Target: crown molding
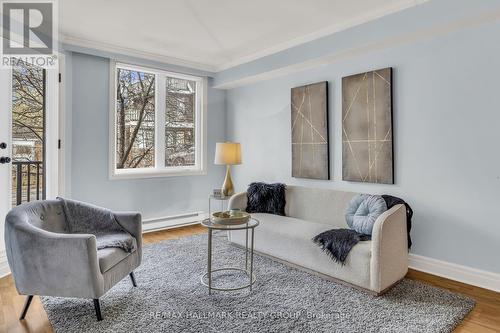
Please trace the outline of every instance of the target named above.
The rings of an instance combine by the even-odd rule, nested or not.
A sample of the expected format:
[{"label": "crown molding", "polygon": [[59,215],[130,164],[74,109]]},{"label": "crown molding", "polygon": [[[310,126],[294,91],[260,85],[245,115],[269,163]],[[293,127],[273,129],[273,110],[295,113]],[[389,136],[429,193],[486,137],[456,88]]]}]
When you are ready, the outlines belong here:
[{"label": "crown molding", "polygon": [[249,55],[240,57],[226,64],[221,64],[217,66],[217,71],[221,71],[259,59],[294,47],[330,35],[377,19],[421,4],[431,0],[403,0],[396,4],[380,8],[367,14],[359,16],[355,18],[339,24],[335,24],[306,35],[281,43],[267,49],[253,53]]},{"label": "crown molding", "polygon": [[335,24],[312,33],[281,43],[269,48],[247,55],[243,56],[226,63],[218,64],[212,64],[170,56],[162,54],[148,52],[132,48],[119,46],[109,43],[99,42],[92,40],[71,36],[60,32],[60,39],[63,44],[79,47],[114,53],[175,65],[214,73],[244,64],[260,58],[274,54],[279,52],[332,34],[382,17],[420,4],[431,0],[401,0],[399,3],[379,9],[340,24]]},{"label": "crown molding", "polygon": [[79,38],[62,34],[60,39],[67,50],[72,51],[71,45],[87,49],[94,49],[100,51],[108,52],[133,57],[159,62],[172,65],[185,67],[189,68],[213,73],[217,71],[217,67],[212,65],[190,60],[182,59],[165,55],[143,51],[132,48],[119,46],[108,43],[99,42],[91,40]]},{"label": "crown molding", "polygon": [[343,50],[289,65],[246,76],[240,77],[219,83],[216,81],[213,88],[227,90],[263,81],[268,80],[325,65],[334,63],[371,52],[382,50],[389,48],[416,42],[448,34],[462,29],[474,27],[500,20],[500,10],[481,13],[480,15],[460,19],[447,23],[433,26],[397,36],[383,39],[370,43]]}]

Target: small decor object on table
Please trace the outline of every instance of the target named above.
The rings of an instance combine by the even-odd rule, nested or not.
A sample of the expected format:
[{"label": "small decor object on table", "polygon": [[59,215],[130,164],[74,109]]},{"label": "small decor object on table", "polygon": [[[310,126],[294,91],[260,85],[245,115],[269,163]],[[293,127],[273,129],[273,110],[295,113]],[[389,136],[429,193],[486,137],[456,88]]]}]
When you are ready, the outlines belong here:
[{"label": "small decor object on table", "polygon": [[[214,222],[210,219],[206,219],[200,224],[208,229],[208,258],[207,273],[203,274],[200,279],[202,284],[209,288],[209,296],[212,292],[212,290],[225,291],[233,291],[248,288],[252,292],[252,287],[256,280],[256,276],[253,272],[254,238],[254,231],[260,222],[256,219],[250,216],[247,222],[243,224],[228,224],[226,225]],[[225,267],[212,270],[212,234],[214,230],[222,230],[226,231],[241,230],[246,230],[245,255],[245,268],[229,267]],[[220,271],[238,273],[236,272],[241,272],[245,273],[249,280],[248,284],[231,288],[215,287],[212,284],[212,274]],[[250,249],[249,246],[249,240],[248,238],[249,230],[251,230]]]},{"label": "small decor object on table", "polygon": [[216,212],[211,215],[211,219],[213,223],[216,223],[224,225],[236,225],[243,224],[248,222],[251,216],[247,213],[237,209],[233,209],[229,211]]},{"label": "small decor object on table", "polygon": [[[222,211],[226,210],[228,202],[231,197],[232,196],[228,196],[218,195],[213,194],[208,196],[208,209],[209,217],[211,217],[213,212],[213,210],[217,210]],[[220,205],[216,203],[211,202],[215,201],[220,203]]]},{"label": "small decor object on table", "polygon": [[214,189],[213,191],[213,195],[215,198],[219,198],[223,197],[222,192],[222,190],[220,189]]}]

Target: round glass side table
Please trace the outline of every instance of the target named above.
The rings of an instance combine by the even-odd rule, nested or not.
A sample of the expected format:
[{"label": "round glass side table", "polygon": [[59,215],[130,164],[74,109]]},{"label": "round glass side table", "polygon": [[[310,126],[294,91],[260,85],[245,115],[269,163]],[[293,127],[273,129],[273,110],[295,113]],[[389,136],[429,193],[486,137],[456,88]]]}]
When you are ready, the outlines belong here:
[{"label": "round glass side table", "polygon": [[[254,238],[254,233],[255,229],[260,223],[257,219],[251,218],[246,224],[232,225],[226,225],[214,223],[209,219],[203,220],[201,224],[204,227],[208,230],[207,272],[200,277],[201,283],[208,288],[210,295],[212,290],[225,291],[233,291],[247,288],[251,291],[252,287],[256,280],[256,276],[253,272]],[[214,230],[234,231],[239,230],[245,230],[246,234],[245,239],[246,239],[245,246],[245,268],[227,267],[216,269],[212,269],[212,234]],[[223,271],[244,272],[247,276],[249,280],[248,284],[243,285],[231,288],[213,287],[212,284],[212,273]],[[249,245],[249,229],[250,231],[250,248]]]}]

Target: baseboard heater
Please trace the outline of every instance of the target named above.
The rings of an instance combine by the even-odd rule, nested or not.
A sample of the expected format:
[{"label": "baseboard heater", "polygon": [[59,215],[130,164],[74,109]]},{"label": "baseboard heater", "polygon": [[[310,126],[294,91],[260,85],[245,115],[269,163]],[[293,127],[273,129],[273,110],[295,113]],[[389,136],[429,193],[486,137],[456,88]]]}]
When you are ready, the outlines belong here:
[{"label": "baseboard heater", "polygon": [[5,276],[10,273],[10,269],[8,263],[6,253],[4,250],[0,249],[0,278],[4,277]]},{"label": "baseboard heater", "polygon": [[200,223],[203,219],[207,218],[208,214],[202,211],[196,212],[163,217],[147,219],[143,220],[143,233],[146,233],[166,229],[187,225]]}]

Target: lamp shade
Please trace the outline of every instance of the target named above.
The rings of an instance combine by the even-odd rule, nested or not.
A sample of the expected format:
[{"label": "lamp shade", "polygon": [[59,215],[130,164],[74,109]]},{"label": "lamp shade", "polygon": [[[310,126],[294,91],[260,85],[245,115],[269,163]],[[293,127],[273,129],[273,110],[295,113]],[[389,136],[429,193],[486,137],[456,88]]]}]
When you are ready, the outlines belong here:
[{"label": "lamp shade", "polygon": [[223,143],[216,143],[215,159],[214,163],[220,165],[230,165],[241,164],[241,152],[240,143],[228,142]]}]

